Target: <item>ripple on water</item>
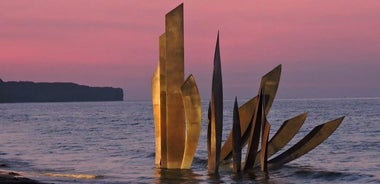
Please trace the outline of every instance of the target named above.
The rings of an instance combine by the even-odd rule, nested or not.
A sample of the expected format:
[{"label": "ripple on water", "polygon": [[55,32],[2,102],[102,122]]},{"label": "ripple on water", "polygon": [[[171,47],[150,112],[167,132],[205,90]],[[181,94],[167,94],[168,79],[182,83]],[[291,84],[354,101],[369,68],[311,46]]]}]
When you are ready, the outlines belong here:
[{"label": "ripple on water", "polygon": [[[0,164],[5,163],[9,169],[26,172],[75,174],[88,173],[105,177],[91,180],[48,176],[41,177],[41,181],[52,183],[116,183],[265,183],[379,183],[380,171],[380,162],[378,154],[380,150],[380,127],[378,123],[380,119],[380,99],[374,100],[353,99],[337,100],[304,100],[281,100],[275,101],[268,118],[273,126],[273,130],[277,130],[283,121],[308,110],[308,118],[294,141],[298,140],[316,125],[343,115],[347,116],[341,125],[328,140],[320,145],[317,149],[277,170],[269,171],[269,176],[259,172],[237,175],[233,174],[228,166],[221,167],[219,176],[209,176],[207,172],[207,112],[203,110],[203,117],[202,130],[196,155],[191,170],[182,171],[154,169],[154,127],[152,115],[151,102],[48,103],[0,104],[2,111],[0,115]],[[225,139],[231,128],[233,101],[227,101],[225,105],[225,123],[223,136]],[[203,109],[207,109],[208,102],[203,102]]]}]

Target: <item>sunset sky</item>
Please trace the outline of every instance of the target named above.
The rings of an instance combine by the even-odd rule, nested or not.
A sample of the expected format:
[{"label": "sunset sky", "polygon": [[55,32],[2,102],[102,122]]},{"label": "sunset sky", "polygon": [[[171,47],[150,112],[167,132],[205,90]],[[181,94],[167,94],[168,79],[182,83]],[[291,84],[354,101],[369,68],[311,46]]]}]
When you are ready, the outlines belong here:
[{"label": "sunset sky", "polygon": [[[215,1],[193,0],[184,2],[185,46],[185,72],[195,76],[202,97],[207,100],[211,95],[212,64],[217,32],[220,31],[220,42],[224,95],[225,99],[254,97],[257,93],[260,77],[279,64],[282,64],[282,74],[278,94],[280,98],[380,97],[380,0],[277,0]],[[126,100],[151,100],[151,78],[158,61],[158,36],[164,32],[165,14],[182,2],[171,0],[160,1],[136,0],[57,0],[53,1],[41,0],[0,0],[0,78],[5,81],[72,82],[87,85],[120,87],[124,89]]]}]

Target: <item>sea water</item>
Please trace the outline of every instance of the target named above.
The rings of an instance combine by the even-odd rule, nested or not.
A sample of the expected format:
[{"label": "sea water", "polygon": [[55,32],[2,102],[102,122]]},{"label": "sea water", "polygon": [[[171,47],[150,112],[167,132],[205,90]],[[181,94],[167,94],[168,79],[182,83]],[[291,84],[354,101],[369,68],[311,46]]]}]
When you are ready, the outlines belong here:
[{"label": "sea water", "polygon": [[[308,116],[300,131],[286,148],[294,144],[309,132],[315,126],[342,116],[346,116],[343,122],[338,128],[328,139],[315,149],[302,157],[289,163],[277,170],[269,170],[268,174],[257,172],[240,175],[234,175],[228,165],[221,165],[219,175],[207,175],[207,153],[206,138],[207,116],[206,108],[209,102],[203,101],[203,115],[201,136],[192,168],[188,170],[174,170],[156,169],[154,165],[155,152],[154,129],[151,101],[103,102],[69,103],[28,103],[0,104],[0,169],[17,171],[30,178],[49,183],[282,183],[380,183],[380,98],[344,98],[342,99],[281,99],[275,101],[268,116],[268,120],[272,124],[271,135],[275,133],[284,121],[304,112],[308,112]],[[225,140],[231,129],[233,101],[225,100],[224,105],[224,114],[223,137]],[[240,104],[245,101],[241,99]]]}]

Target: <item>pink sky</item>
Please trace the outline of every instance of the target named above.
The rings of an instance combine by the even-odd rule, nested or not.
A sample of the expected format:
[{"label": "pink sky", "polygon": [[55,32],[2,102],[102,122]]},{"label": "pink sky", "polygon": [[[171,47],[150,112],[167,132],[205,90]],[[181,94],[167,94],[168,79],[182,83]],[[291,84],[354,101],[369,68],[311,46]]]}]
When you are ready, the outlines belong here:
[{"label": "pink sky", "polygon": [[[203,99],[209,99],[210,92],[213,57],[217,31],[220,30],[220,41],[225,99],[232,99],[235,95],[239,98],[249,98],[257,94],[260,77],[279,64],[284,65],[278,93],[278,98],[355,97],[380,97],[380,0],[301,0],[235,1],[209,1],[193,0],[184,2],[185,26],[185,67],[186,75],[192,73],[195,77]],[[178,5],[182,1],[112,0],[59,0],[55,1],[37,0],[1,0],[0,5],[0,78],[6,81],[71,82],[87,85],[123,87],[127,100],[150,99],[150,80],[158,60],[158,36],[164,32],[164,18],[166,13]]]}]

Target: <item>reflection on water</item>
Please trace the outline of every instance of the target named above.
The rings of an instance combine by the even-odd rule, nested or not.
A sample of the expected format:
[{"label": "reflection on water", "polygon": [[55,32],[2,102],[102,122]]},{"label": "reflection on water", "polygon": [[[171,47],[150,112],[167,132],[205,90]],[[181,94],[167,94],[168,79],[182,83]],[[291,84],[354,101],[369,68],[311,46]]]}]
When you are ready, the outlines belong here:
[{"label": "reflection on water", "polygon": [[182,169],[184,170],[176,169],[155,169],[155,183],[198,183],[202,181],[202,175],[197,174],[195,173],[190,169]]},{"label": "reflection on water", "polygon": [[223,171],[218,174],[207,174],[203,172],[202,174],[198,174],[198,172],[195,172],[191,169],[182,170],[178,169],[155,169],[155,183],[193,183],[191,184],[199,183],[203,183],[207,180],[207,183],[224,183],[229,180],[229,183],[232,183],[255,182],[265,184],[269,184],[276,183],[276,181],[271,179],[269,173],[262,172],[258,170],[255,170],[237,173],[233,173],[230,171]]},{"label": "reflection on water", "polygon": [[60,173],[45,173],[42,175],[53,177],[63,177],[79,179],[95,179],[102,178],[104,177],[100,175],[86,174],[76,174]]},{"label": "reflection on water", "polygon": [[[221,165],[219,175],[208,175],[206,166],[207,162],[207,147],[206,143],[207,131],[206,112],[204,112],[201,136],[192,168],[188,170],[171,170],[154,168],[154,128],[151,105],[151,101],[134,102],[61,103],[44,103],[0,104],[0,167],[9,170],[19,171],[35,179],[50,183],[88,183],[95,184],[108,183],[112,184],[123,183],[274,183],[380,183],[380,125],[380,99],[335,99],[313,100],[281,100],[275,101],[268,118],[272,125],[272,133],[276,132],[283,121],[306,111],[309,112],[305,123],[294,139],[290,142],[289,147],[297,142],[315,126],[345,114],[346,118],[334,134],[313,151],[277,170],[269,170],[269,175],[258,171],[241,174],[233,174],[229,165]],[[223,137],[226,138],[232,126],[232,113],[233,101],[225,101],[225,110]],[[207,109],[208,102],[203,102],[203,109]],[[50,172],[49,176],[43,175]]]}]

